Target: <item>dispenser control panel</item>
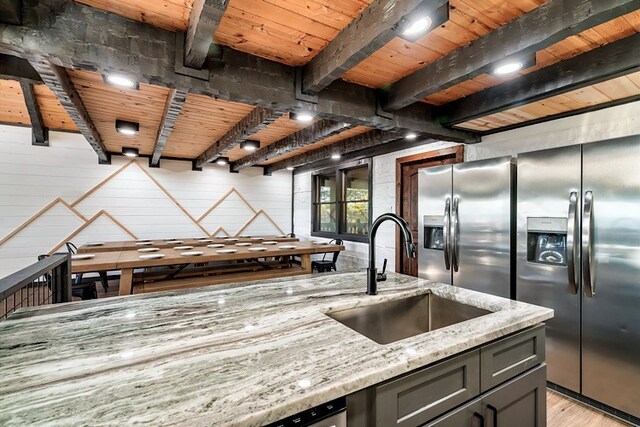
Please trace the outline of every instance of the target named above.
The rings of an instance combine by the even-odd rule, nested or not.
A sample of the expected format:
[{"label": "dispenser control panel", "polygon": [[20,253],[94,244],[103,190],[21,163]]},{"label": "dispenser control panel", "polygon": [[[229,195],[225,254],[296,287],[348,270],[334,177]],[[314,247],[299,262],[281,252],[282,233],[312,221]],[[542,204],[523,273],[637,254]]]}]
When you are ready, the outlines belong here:
[{"label": "dispenser control panel", "polygon": [[527,261],[534,263],[564,266],[566,265],[566,259],[567,217],[529,217],[527,220]]}]

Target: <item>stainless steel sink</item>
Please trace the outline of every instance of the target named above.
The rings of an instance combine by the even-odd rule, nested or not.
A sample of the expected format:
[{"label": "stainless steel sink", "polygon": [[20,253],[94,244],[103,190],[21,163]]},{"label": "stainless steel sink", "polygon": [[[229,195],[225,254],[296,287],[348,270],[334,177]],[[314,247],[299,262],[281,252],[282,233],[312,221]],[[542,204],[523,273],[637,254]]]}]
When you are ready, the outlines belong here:
[{"label": "stainless steel sink", "polygon": [[440,297],[429,293],[422,295],[367,306],[327,313],[327,315],[348,327],[380,344],[387,344],[491,313],[490,311]]}]

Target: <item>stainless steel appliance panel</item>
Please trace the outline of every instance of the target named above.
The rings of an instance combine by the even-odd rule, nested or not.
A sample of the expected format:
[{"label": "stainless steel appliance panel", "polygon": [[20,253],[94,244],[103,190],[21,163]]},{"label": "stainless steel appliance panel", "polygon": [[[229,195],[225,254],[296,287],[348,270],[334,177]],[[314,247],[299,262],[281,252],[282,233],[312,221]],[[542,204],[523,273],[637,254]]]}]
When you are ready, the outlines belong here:
[{"label": "stainless steel appliance panel", "polygon": [[582,393],[586,396],[640,418],[640,166],[640,135],[583,145],[583,222],[582,226],[583,290],[583,373]]},{"label": "stainless steel appliance panel", "polygon": [[[580,393],[580,271],[579,266],[580,232],[579,228],[581,183],[581,145],[522,154],[518,156],[517,202],[517,242],[516,294],[518,300],[555,309],[554,318],[546,322],[546,345],[549,381]],[[562,262],[548,263],[538,257],[531,245],[546,236],[561,235],[566,235],[566,246]]]},{"label": "stainless steel appliance panel", "polygon": [[453,165],[453,194],[451,204],[451,261],[453,273],[453,285],[508,298],[511,298],[511,244],[512,182],[513,174],[511,156]]},{"label": "stainless steel appliance panel", "polygon": [[[420,218],[418,252],[418,259],[419,277],[444,283],[451,284],[451,279],[449,237],[447,230],[450,217],[452,179],[452,165],[447,165],[419,169],[419,193],[418,210]],[[439,236],[435,236],[439,227],[442,227],[441,241],[436,241]]]}]

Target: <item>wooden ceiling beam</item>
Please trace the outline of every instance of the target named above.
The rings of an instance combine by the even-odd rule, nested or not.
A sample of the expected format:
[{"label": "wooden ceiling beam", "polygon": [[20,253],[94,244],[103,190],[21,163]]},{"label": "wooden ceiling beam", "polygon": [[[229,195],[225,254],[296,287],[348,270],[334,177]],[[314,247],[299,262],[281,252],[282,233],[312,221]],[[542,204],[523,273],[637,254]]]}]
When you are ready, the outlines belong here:
[{"label": "wooden ceiling beam", "polygon": [[421,100],[427,96],[487,72],[491,72],[490,67],[497,62],[533,54],[571,36],[628,13],[638,8],[638,0],[551,0],[546,3],[444,57],[403,78],[391,86],[381,107],[386,111],[394,111]]},{"label": "wooden ceiling beam", "polygon": [[214,35],[228,4],[229,0],[195,0],[190,14],[188,28],[186,32],[184,54],[184,65],[192,68],[201,69],[206,59]]},{"label": "wooden ceiling beam", "polygon": [[163,114],[163,118],[154,147],[150,163],[152,167],[158,166],[162,153],[186,100],[187,95],[189,91],[180,89],[171,89],[168,95],[167,100]]},{"label": "wooden ceiling beam", "polygon": [[283,113],[274,111],[260,107],[257,107],[237,123],[218,140],[203,152],[195,161],[195,167],[200,168],[207,163],[211,162],[236,145],[246,140],[274,121],[281,117]]},{"label": "wooden ceiling beam", "polygon": [[65,68],[50,63],[46,60],[42,58],[38,58],[31,63],[49,89],[54,93],[65,110],[69,115],[78,128],[80,132],[90,144],[96,153],[100,163],[110,163],[110,156],[97,129],[94,124],[82,100]]},{"label": "wooden ceiling beam", "polygon": [[440,119],[448,127],[515,107],[592,85],[640,70],[640,34],[636,34],[615,42],[549,66],[537,71],[471,95],[443,106],[440,112]]},{"label": "wooden ceiling beam", "polygon": [[289,167],[297,167],[317,162],[329,158],[336,153],[342,155],[392,142],[404,138],[404,133],[396,131],[389,132],[378,130],[369,131],[315,150],[307,152],[297,156],[282,160],[265,167],[265,175]]},{"label": "wooden ceiling beam", "polygon": [[0,79],[12,80],[34,84],[42,84],[42,80],[37,72],[26,59],[21,58],[11,55],[0,54]]},{"label": "wooden ceiling beam", "polygon": [[241,170],[278,157],[290,152],[313,144],[331,136],[336,135],[356,126],[345,123],[338,123],[325,120],[321,120],[292,134],[246,156],[231,164],[231,172],[237,172]]},{"label": "wooden ceiling beam", "polygon": [[217,99],[245,103],[279,111],[311,110],[319,118],[371,127],[383,130],[401,130],[427,134],[441,140],[472,143],[481,140],[475,133],[444,128],[432,118],[434,109],[426,104],[416,105],[391,113],[379,114],[376,90],[338,80],[324,90],[312,101],[299,99],[295,87],[296,68],[255,56],[225,48],[222,52],[223,61],[213,61],[209,66],[207,79],[193,78],[176,72],[176,54],[177,46],[175,33],[132,20],[79,3],[60,0],[25,0],[25,11],[22,26],[0,26],[0,53],[10,54],[26,58],[39,55],[67,68],[84,69],[100,73],[121,72],[136,78],[141,82],[168,87],[188,87],[191,93],[203,94]]},{"label": "wooden ceiling beam", "polygon": [[[333,39],[303,68],[302,87],[304,93],[318,93],[369,56],[381,48],[398,35],[398,30],[413,16],[420,15],[432,16],[441,7],[447,7],[448,0],[374,0],[368,7]],[[439,22],[434,22],[431,28],[439,26]]]},{"label": "wooden ceiling beam", "polygon": [[27,109],[29,114],[32,130],[32,145],[47,146],[49,145],[48,134],[48,129],[45,127],[33,87],[31,83],[22,80],[20,83]]}]

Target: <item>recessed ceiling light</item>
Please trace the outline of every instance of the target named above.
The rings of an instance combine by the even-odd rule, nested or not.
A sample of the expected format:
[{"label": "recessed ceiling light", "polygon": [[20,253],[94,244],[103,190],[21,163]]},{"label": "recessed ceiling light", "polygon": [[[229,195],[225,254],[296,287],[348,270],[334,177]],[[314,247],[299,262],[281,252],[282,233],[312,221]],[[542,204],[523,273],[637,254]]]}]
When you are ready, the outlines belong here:
[{"label": "recessed ceiling light", "polygon": [[292,171],[296,168],[290,166],[290,167],[285,168],[289,171]]},{"label": "recessed ceiling light", "polygon": [[111,84],[120,87],[131,89],[137,88],[137,83],[132,79],[126,76],[119,74],[108,74],[106,77],[106,81]]},{"label": "recessed ceiling light", "polygon": [[220,165],[227,165],[229,162],[229,158],[227,157],[219,157],[216,161],[217,164]]},{"label": "recessed ceiling light", "polygon": [[339,154],[332,154],[331,157],[331,159],[336,160],[341,158],[341,155]]},{"label": "recessed ceiling light", "polygon": [[124,135],[129,136],[133,136],[138,135],[139,131],[139,123],[122,120],[117,119],[115,124],[117,132]]},{"label": "recessed ceiling light", "polygon": [[297,121],[302,122],[311,122],[314,118],[314,117],[311,113],[307,112],[301,112],[299,113],[291,114],[291,118]]},{"label": "recessed ceiling light", "polygon": [[431,27],[432,23],[432,19],[427,16],[418,19],[409,23],[406,27],[403,32],[404,35],[409,35],[414,36],[421,33],[426,31],[427,29]]},{"label": "recessed ceiling light", "polygon": [[515,61],[513,62],[504,63],[498,66],[494,69],[494,74],[501,75],[509,74],[513,73],[522,69],[524,64],[519,61]]},{"label": "recessed ceiling light", "polygon": [[255,140],[248,140],[241,142],[241,144],[240,145],[242,149],[249,151],[254,151],[260,148],[260,142]]},{"label": "recessed ceiling light", "polygon": [[123,147],[122,150],[122,154],[128,157],[138,157],[139,155],[139,151],[137,148],[129,147]]},{"label": "recessed ceiling light", "polygon": [[416,139],[418,135],[415,133],[411,132],[405,135],[405,139],[410,140],[414,140]]}]

